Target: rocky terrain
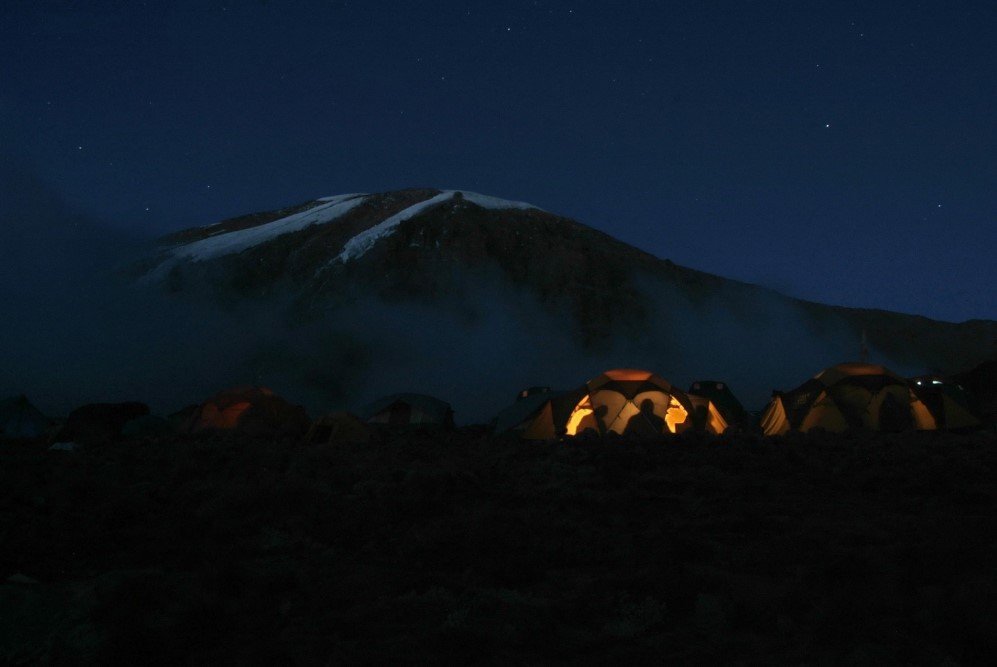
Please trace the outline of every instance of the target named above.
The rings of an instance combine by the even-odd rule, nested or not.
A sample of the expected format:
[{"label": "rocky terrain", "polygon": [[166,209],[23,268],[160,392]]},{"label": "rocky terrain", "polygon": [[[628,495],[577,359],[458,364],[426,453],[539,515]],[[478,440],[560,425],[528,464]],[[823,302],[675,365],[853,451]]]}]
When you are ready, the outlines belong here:
[{"label": "rocky terrain", "polygon": [[49,451],[41,442],[0,442],[0,662],[7,664],[320,664],[460,662],[519,664],[602,662],[689,664],[989,664],[995,649],[997,529],[997,442],[992,432],[961,435],[939,433],[814,435],[768,440],[745,436],[716,439],[676,438],[640,443],[615,439],[523,444],[466,429],[455,432],[394,434],[375,444],[310,446],[291,441],[168,438],[111,442],[74,452]]}]

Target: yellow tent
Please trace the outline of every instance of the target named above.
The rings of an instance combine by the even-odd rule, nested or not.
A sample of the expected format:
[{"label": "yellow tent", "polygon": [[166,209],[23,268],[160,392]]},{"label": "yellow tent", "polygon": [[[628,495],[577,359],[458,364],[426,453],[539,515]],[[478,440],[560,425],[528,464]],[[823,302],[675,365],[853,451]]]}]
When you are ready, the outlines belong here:
[{"label": "yellow tent", "polygon": [[939,429],[963,429],[979,427],[982,423],[970,406],[970,400],[961,386],[953,382],[934,376],[922,376],[912,380],[914,393],[925,405],[935,420]]},{"label": "yellow tent", "polygon": [[862,363],[846,363],[827,368],[791,392],[775,392],[771,401],[761,418],[761,427],[766,435],[780,435],[793,430],[805,432],[815,428],[838,433],[855,427],[879,431],[894,431],[910,429],[931,430],[937,428],[936,420],[905,379],[882,366]]},{"label": "yellow tent", "polygon": [[708,399],[691,399],[687,394],[664,379],[648,371],[632,369],[618,369],[607,371],[577,390],[560,394],[543,403],[521,433],[525,439],[551,439],[562,435],[575,436],[590,430],[601,435],[609,433],[640,437],[650,437],[667,433],[677,433],[689,429],[700,429],[715,433],[721,433],[728,426],[716,408]]}]

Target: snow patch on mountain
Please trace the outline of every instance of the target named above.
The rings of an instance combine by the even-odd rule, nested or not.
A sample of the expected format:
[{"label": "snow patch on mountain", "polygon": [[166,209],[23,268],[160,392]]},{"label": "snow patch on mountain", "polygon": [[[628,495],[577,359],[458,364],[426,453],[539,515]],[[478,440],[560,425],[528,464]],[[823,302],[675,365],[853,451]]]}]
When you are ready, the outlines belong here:
[{"label": "snow patch on mountain", "polygon": [[175,259],[186,259],[192,261],[202,261],[225,255],[237,253],[285,234],[301,230],[310,226],[329,223],[341,217],[362,203],[365,199],[364,195],[352,194],[325,198],[321,200],[323,203],[310,209],[271,222],[246,229],[217,234],[173,249],[172,253]]},{"label": "snow patch on mountain", "polygon": [[466,191],[460,191],[463,195],[464,199],[484,208],[496,210],[509,209],[516,209],[523,210],[532,209],[543,210],[527,202],[513,201]]},{"label": "snow patch on mountain", "polygon": [[446,191],[440,194],[409,207],[362,232],[345,243],[343,250],[334,261],[346,262],[352,259],[357,259],[367,252],[379,239],[392,233],[399,224],[417,215],[428,208],[452,198],[454,192]]},{"label": "snow patch on mountain", "polygon": [[350,194],[337,195],[319,198],[317,201],[323,202],[338,203],[347,200],[359,197],[364,197],[367,193],[354,193]]},{"label": "snow patch on mountain", "polygon": [[460,192],[463,199],[481,207],[495,210],[510,209],[524,210],[538,208],[528,203],[506,200],[477,193],[458,190],[445,190],[439,194],[405,209],[355,236],[346,243],[342,251],[333,261],[346,262],[361,257],[373,247],[378,240],[393,233],[400,224],[412,218],[431,207],[452,199]]}]

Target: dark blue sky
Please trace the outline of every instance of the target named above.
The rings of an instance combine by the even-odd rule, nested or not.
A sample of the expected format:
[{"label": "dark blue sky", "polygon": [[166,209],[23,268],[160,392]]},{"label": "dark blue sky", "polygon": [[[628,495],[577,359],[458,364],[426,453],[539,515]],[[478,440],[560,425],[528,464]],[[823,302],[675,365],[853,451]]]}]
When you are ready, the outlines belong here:
[{"label": "dark blue sky", "polygon": [[113,226],[150,235],[337,193],[421,186],[464,188],[525,201],[578,220],[674,262],[828,303],[899,310],[952,320],[997,317],[997,124],[997,2],[549,2],[297,2],[289,0],[234,2],[66,2],[6,2],[0,10],[0,118],[4,160],[43,179],[73,206]]}]

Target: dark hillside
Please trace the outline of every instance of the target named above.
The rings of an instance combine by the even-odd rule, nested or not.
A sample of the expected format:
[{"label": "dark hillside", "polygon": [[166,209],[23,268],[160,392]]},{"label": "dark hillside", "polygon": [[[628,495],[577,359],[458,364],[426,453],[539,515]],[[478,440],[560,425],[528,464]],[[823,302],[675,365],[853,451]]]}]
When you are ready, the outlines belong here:
[{"label": "dark hillside", "polygon": [[41,443],[0,443],[0,662],[319,664],[462,662],[511,663],[587,662],[693,664],[986,664],[997,649],[991,620],[997,616],[997,441],[992,433],[816,436],[771,441],[678,439],[640,444],[616,440],[533,444],[487,438],[469,432],[392,438],[379,445],[303,446],[297,443],[215,439],[130,441],[69,453],[47,451]]}]

